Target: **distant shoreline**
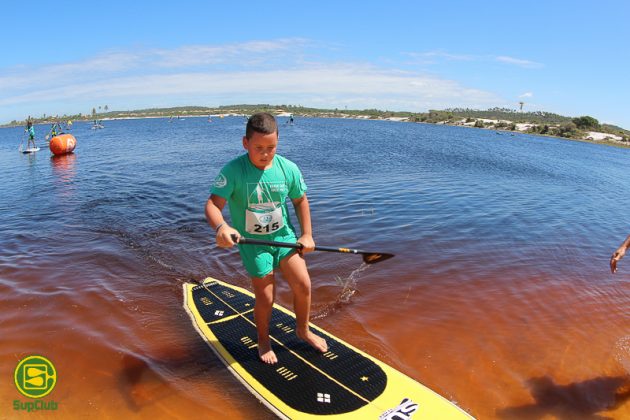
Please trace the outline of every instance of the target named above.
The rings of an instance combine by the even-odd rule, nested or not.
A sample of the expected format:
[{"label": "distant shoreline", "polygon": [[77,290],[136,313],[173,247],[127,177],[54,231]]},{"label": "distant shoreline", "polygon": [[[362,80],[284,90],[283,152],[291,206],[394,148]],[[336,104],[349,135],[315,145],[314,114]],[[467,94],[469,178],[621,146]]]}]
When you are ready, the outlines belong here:
[{"label": "distant shoreline", "polygon": [[[66,121],[90,123],[95,120],[101,121],[143,119],[152,118],[174,119],[179,118],[208,118],[217,119],[225,117],[247,117],[256,112],[264,111],[272,113],[277,117],[283,117],[287,118],[291,115],[297,118],[330,118],[371,120],[457,126],[469,128],[480,128],[492,131],[502,135],[529,134],[539,136],[578,141],[624,148],[630,148],[630,136],[626,136],[627,131],[620,129],[619,134],[597,131],[578,131],[569,136],[556,135],[552,133],[560,128],[560,124],[544,124],[545,132],[540,132],[543,124],[531,122],[515,122],[505,119],[471,118],[453,118],[453,114],[446,111],[432,111],[427,114],[417,114],[405,112],[393,112],[373,110],[324,110],[296,108],[296,109],[267,105],[247,105],[245,109],[238,106],[227,108],[184,107],[178,108],[138,110],[134,111],[112,111],[89,116],[82,115],[45,117],[32,119],[35,125],[50,124],[56,121]],[[434,116],[434,114],[443,114],[448,115],[448,120],[426,120],[425,115]],[[0,128],[25,126],[25,121],[13,121],[8,124],[0,125]]]}]

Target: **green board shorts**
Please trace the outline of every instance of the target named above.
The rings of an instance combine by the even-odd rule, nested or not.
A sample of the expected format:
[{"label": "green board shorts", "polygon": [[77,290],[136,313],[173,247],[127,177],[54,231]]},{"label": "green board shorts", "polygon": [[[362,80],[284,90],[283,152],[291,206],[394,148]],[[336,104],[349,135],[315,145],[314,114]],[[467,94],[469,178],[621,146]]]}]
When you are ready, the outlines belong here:
[{"label": "green board shorts", "polygon": [[[297,251],[292,248],[277,247],[260,245],[238,245],[242,261],[248,274],[253,277],[261,278],[267,275],[276,269],[279,265],[281,260]],[[274,237],[273,240],[280,242],[294,243],[298,240],[293,232],[289,232],[288,234]]]}]

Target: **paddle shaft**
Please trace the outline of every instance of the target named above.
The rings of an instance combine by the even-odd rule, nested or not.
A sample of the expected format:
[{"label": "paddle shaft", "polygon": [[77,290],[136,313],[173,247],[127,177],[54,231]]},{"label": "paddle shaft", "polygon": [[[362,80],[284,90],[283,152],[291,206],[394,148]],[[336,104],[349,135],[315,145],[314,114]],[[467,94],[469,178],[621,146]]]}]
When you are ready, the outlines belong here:
[{"label": "paddle shaft", "polygon": [[[237,241],[241,244],[263,245],[298,249],[302,249],[304,245],[297,243],[291,243],[271,241],[262,240],[242,237]],[[337,252],[358,254],[363,252],[353,249],[316,246],[314,250],[318,251]]]},{"label": "paddle shaft", "polygon": [[[316,251],[321,251],[341,253],[359,254],[363,256],[363,261],[369,264],[378,262],[393,257],[393,254],[378,253],[361,251],[356,249],[317,246],[313,249]],[[303,245],[298,243],[291,243],[271,241],[243,237],[237,238],[236,235],[232,235],[232,240],[241,244],[262,245],[280,247],[291,248],[299,250],[303,249]]]}]

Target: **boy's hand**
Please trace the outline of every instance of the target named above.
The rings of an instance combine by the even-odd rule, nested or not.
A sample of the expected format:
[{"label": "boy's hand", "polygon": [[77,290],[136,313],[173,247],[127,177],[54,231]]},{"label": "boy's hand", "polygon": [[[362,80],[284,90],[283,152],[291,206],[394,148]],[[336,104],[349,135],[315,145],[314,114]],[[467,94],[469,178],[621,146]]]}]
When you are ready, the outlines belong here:
[{"label": "boy's hand", "polygon": [[226,224],[219,228],[216,234],[216,242],[218,247],[225,248],[229,248],[234,247],[235,243],[232,237],[233,234],[237,239],[241,237],[238,231],[230,226]]},{"label": "boy's hand", "polygon": [[611,258],[610,263],[611,272],[614,274],[617,270],[617,262],[622,258],[623,258],[626,252],[626,247],[622,245],[622,246],[615,251]]},{"label": "boy's hand", "polygon": [[302,247],[299,251],[300,254],[303,254],[314,251],[315,245],[312,235],[303,235],[298,239],[297,243],[301,244],[303,246]]}]

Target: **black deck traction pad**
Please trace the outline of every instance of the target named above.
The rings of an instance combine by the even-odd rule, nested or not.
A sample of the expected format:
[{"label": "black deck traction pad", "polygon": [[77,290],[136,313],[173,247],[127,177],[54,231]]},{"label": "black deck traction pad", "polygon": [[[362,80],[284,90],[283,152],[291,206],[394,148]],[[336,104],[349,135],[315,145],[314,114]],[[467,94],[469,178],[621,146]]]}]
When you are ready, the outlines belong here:
[{"label": "black deck traction pad", "polygon": [[214,282],[193,288],[193,301],[203,319],[221,344],[245,370],[281,400],[294,409],[305,413],[322,415],[347,413],[358,409],[376,398],[384,391],[387,381],[386,374],[377,364],[328,335],[313,329],[315,333],[325,338],[328,344],[329,352],[321,354],[295,335],[295,318],[274,308],[270,328],[270,335],[282,344],[271,342],[279,362],[273,366],[260,362],[256,345],[257,334],[253,321],[254,298]]}]

